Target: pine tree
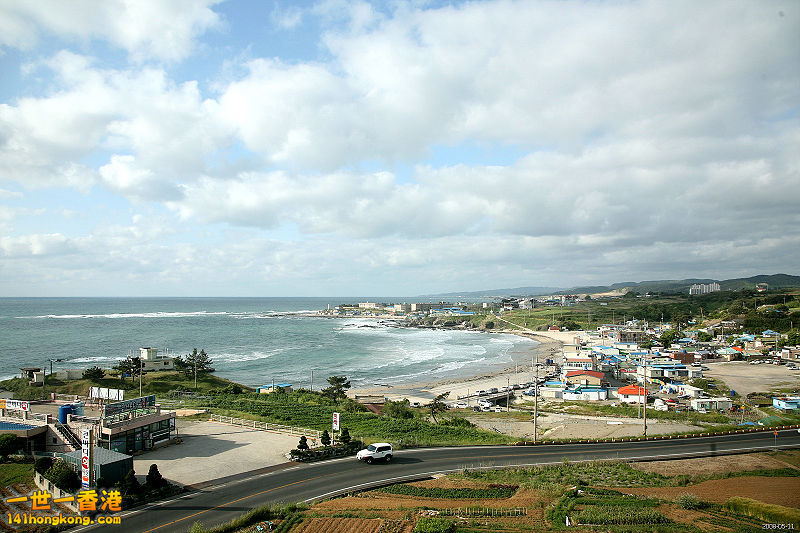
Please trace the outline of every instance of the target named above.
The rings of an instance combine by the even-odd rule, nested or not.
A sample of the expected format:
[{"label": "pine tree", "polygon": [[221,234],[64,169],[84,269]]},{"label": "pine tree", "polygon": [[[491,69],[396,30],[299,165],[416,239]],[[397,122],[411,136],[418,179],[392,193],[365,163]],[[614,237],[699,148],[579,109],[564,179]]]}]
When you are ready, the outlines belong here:
[{"label": "pine tree", "polygon": [[298,450],[305,450],[309,449],[306,436],[304,435],[302,436],[301,436],[298,444],[297,447]]},{"label": "pine tree", "polygon": [[331,443],[331,438],[327,430],[324,430],[320,438],[321,442],[324,446],[329,446]]},{"label": "pine tree", "polygon": [[160,488],[166,484],[166,483],[163,477],[160,473],[156,464],[151,464],[149,471],[146,477],[146,485],[151,488],[155,489]]},{"label": "pine tree", "polygon": [[348,445],[351,439],[348,428],[344,427],[341,432],[340,437],[339,439],[341,443],[345,445],[345,446]]}]

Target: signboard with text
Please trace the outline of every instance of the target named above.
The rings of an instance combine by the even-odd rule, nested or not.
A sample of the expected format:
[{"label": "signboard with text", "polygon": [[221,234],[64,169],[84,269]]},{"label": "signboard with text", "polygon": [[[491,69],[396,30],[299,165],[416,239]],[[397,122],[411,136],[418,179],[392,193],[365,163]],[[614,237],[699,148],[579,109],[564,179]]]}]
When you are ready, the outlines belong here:
[{"label": "signboard with text", "polygon": [[91,447],[91,429],[84,428],[82,431],[82,437],[81,441],[82,445],[81,452],[81,486],[85,489],[90,487],[91,481],[90,459]]},{"label": "signboard with text", "polygon": [[340,429],[340,415],[338,412],[334,412],[333,414],[332,427],[334,431],[339,431]]},{"label": "signboard with text", "polygon": [[104,416],[110,416],[122,413],[155,406],[156,400],[156,395],[151,395],[109,404],[104,407]]},{"label": "signboard with text", "polygon": [[124,400],[124,391],[120,389],[115,389],[99,387],[90,387],[90,397],[94,399],[105,399],[119,401]]},{"label": "signboard with text", "polygon": [[25,411],[30,411],[29,401],[23,401],[7,399],[0,399],[0,409],[9,409]]}]

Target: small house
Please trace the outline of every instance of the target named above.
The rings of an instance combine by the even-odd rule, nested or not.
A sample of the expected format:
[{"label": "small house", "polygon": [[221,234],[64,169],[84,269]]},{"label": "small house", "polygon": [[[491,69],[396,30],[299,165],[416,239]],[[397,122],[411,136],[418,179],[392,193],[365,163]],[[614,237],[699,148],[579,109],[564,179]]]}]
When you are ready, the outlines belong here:
[{"label": "small house", "polygon": [[257,387],[257,392],[263,394],[269,394],[278,390],[279,388],[285,392],[292,392],[292,383],[281,383],[274,385],[274,391],[272,385],[268,385]]},{"label": "small house", "polygon": [[702,409],[709,410],[730,410],[734,402],[730,398],[720,397],[714,397],[712,398],[694,398],[689,401],[692,409],[698,410]]},{"label": "small house", "polygon": [[575,370],[575,371],[566,372],[565,379],[571,383],[586,386],[593,386],[598,387],[602,385],[604,381],[605,376],[604,372],[588,370]]},{"label": "small house", "polygon": [[773,397],[773,407],[780,409],[784,411],[800,409],[800,396],[785,396],[783,397]]},{"label": "small house", "polygon": [[621,402],[630,403],[641,403],[647,396],[647,391],[645,388],[635,385],[629,385],[618,389],[617,390],[617,396]]}]

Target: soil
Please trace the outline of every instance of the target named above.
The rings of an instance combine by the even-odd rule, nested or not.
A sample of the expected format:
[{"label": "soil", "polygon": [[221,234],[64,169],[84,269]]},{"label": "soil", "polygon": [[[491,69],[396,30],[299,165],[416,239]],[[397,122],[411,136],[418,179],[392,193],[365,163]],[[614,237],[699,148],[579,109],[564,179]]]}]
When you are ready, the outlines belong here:
[{"label": "soil", "polygon": [[745,397],[747,393],[768,391],[778,388],[791,388],[795,390],[800,389],[800,371],[791,370],[786,367],[767,364],[753,365],[743,361],[726,362],[712,363],[708,365],[708,370],[704,370],[704,375],[721,380],[731,389]]},{"label": "soil", "polygon": [[314,517],[309,519],[304,520],[300,527],[292,528],[299,533],[315,533],[319,532],[334,533],[378,533],[384,521],[380,519],[345,518],[341,517]]},{"label": "soil", "polygon": [[[750,471],[761,469],[770,469],[793,468],[791,464],[765,453],[745,454],[700,458],[632,463],[632,467],[641,471],[656,473],[668,476],[687,474],[714,474],[728,472]],[[793,452],[799,455],[800,452]]]},{"label": "soil", "polygon": [[718,503],[723,503],[732,497],[737,496],[758,500],[767,503],[792,508],[800,508],[800,477],[776,477],[750,476],[713,480],[685,487],[653,487],[614,489],[622,492],[669,500],[673,500],[679,495],[685,493],[695,494],[700,500]]}]

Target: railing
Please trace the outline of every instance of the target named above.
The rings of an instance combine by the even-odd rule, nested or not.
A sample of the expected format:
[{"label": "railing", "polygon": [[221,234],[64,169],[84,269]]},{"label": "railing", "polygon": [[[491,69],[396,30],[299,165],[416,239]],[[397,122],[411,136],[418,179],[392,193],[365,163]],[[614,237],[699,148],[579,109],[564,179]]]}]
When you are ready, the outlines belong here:
[{"label": "railing", "polygon": [[290,426],[259,421],[235,418],[216,414],[211,414],[209,420],[224,423],[267,431],[271,431],[293,435],[302,435],[319,439],[321,438],[322,432],[315,430],[294,426]]},{"label": "railing", "polygon": [[467,507],[465,508],[451,508],[437,509],[439,515],[453,516],[484,517],[504,517],[527,516],[527,508],[499,508],[477,507]]},{"label": "railing", "polygon": [[56,420],[53,424],[55,430],[62,438],[65,442],[75,450],[81,449],[82,445],[80,439],[72,433],[71,429],[57,421]]}]

